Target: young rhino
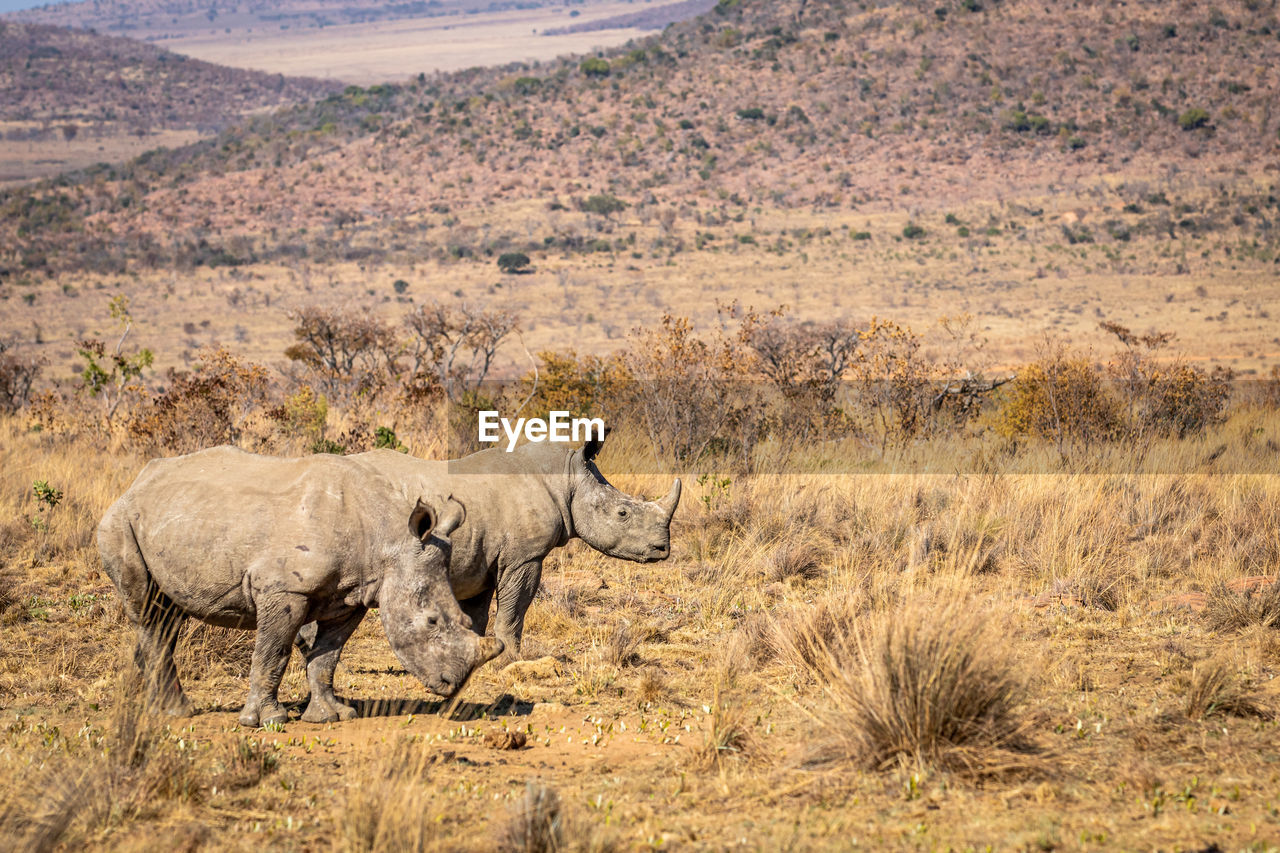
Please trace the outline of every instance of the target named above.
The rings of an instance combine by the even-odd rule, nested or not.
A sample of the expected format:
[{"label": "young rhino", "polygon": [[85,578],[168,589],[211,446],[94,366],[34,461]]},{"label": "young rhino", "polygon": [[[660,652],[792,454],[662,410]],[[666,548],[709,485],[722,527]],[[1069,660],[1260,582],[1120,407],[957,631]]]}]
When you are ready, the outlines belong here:
[{"label": "young rhino", "polygon": [[276,693],[300,626],[315,621],[315,638],[305,653],[312,694],[302,720],[316,723],[356,717],[356,711],[333,695],[332,679],[343,646],[369,608],[380,606],[389,642],[400,661],[432,692],[448,697],[460,690],[473,669],[503,652],[501,641],[477,636],[451,593],[447,577],[452,533],[464,520],[465,508],[453,498],[423,500],[422,493],[408,494],[356,458],[321,455],[295,459],[264,457],[225,447],[149,463],[126,493],[109,508],[97,530],[103,563],[140,635],[135,659],[144,674],[152,700],[169,713],[190,713],[173,660],[177,637],[187,616],[220,626],[256,630],[248,698],[238,720],[249,728],[288,720]]}]

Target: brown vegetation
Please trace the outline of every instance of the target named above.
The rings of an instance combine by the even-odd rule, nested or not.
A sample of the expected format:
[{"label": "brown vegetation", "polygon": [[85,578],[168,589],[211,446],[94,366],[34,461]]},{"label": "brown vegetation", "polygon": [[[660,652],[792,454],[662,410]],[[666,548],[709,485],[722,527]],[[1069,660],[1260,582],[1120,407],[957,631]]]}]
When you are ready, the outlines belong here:
[{"label": "brown vegetation", "polygon": [[[1043,846],[1086,833],[1123,847],[1184,845],[1210,831],[1243,846],[1261,838],[1274,818],[1265,772],[1274,734],[1275,575],[1280,569],[1273,441],[1280,433],[1276,412],[1248,399],[1188,430],[1143,428],[1136,443],[1120,385],[1077,378],[1120,414],[1123,432],[999,435],[1023,378],[980,395],[965,418],[897,405],[948,382],[951,364],[920,359],[874,394],[842,375],[831,399],[853,426],[829,433],[767,407],[812,387],[807,378],[771,379],[780,352],[808,365],[832,338],[773,313],[705,337],[678,317],[579,374],[577,356],[547,353],[545,397],[530,376],[483,393],[537,406],[568,399],[615,424],[600,464],[621,487],[644,494],[675,470],[689,475],[689,495],[673,525],[673,558],[657,568],[613,561],[575,544],[551,558],[525,630],[533,660],[478,672],[458,703],[425,703],[372,619],[351,642],[338,683],[362,711],[354,722],[245,733],[232,724],[247,651],[243,633],[200,629],[180,662],[199,713],[188,721],[150,721],[116,682],[130,631],[96,562],[92,533],[98,517],[157,447],[171,452],[223,440],[277,453],[396,445],[428,458],[455,452],[446,422],[409,405],[391,381],[363,377],[358,357],[339,373],[357,389],[332,410],[303,377],[272,375],[222,350],[209,351],[192,373],[167,376],[162,390],[123,394],[113,419],[69,389],[0,422],[8,523],[0,536],[6,655],[0,665],[0,704],[16,713],[0,752],[0,834],[14,845],[131,844],[179,832],[193,844],[235,845],[268,830],[278,844],[335,844],[350,849],[601,849],[655,841],[722,846],[749,832],[766,845],[845,846],[851,819],[876,847],[903,847],[922,824],[939,845]],[[637,389],[677,382],[713,361],[751,392],[686,397],[690,416],[707,424],[748,399],[766,401],[759,418],[725,417],[709,442],[681,446],[644,416]],[[883,328],[903,352],[918,352],[907,330],[882,323],[845,329],[847,371],[879,355]],[[1205,589],[1205,612],[1167,609],[1160,601]],[[298,666],[285,677],[285,700],[297,707],[307,688]]]}]

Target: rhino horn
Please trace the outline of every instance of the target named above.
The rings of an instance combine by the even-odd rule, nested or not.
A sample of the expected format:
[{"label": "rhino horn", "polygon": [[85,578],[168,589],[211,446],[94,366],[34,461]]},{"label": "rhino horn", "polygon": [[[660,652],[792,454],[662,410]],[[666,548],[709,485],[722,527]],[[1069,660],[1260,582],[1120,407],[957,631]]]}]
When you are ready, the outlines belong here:
[{"label": "rhino horn", "polygon": [[479,641],[479,651],[480,659],[477,664],[478,666],[495,658],[502,654],[505,647],[502,640],[492,637],[482,637]]},{"label": "rhino horn", "polygon": [[440,512],[433,533],[443,538],[447,538],[465,521],[466,513],[464,505],[450,496]]},{"label": "rhino horn", "polygon": [[682,487],[680,479],[676,478],[668,494],[657,503],[665,512],[669,521],[673,515],[679,503]]}]

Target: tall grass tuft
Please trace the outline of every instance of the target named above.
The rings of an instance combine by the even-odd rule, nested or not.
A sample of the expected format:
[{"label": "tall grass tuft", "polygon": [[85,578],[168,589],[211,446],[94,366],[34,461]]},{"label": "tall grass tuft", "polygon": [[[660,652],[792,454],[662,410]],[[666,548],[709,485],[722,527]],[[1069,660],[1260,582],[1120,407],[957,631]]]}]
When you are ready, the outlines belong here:
[{"label": "tall grass tuft", "polygon": [[525,793],[514,805],[508,818],[497,826],[496,849],[505,853],[568,853],[572,851],[584,851],[588,853],[609,853],[617,848],[612,837],[598,828],[586,824],[568,809],[557,791],[538,781],[531,780],[526,783]]},{"label": "tall grass tuft", "polygon": [[1185,680],[1184,711],[1189,719],[1200,720],[1219,715],[1273,719],[1274,714],[1248,682],[1226,661],[1219,656],[1197,664]]},{"label": "tall grass tuft", "polygon": [[1267,628],[1280,627],[1280,581],[1251,588],[1236,590],[1219,580],[1209,591],[1203,616],[1210,627],[1215,630],[1238,630],[1254,625]]},{"label": "tall grass tuft", "polygon": [[432,769],[439,756],[417,738],[403,738],[387,751],[372,773],[360,780],[352,780],[340,821],[342,848],[353,853],[379,853],[383,851],[409,851],[413,853],[437,849],[433,842],[433,793],[427,786]]},{"label": "tall grass tuft", "polygon": [[1025,695],[1024,683],[984,616],[967,603],[939,604],[915,598],[898,608],[867,619],[847,618],[832,622],[842,628],[825,634],[779,631],[779,637],[792,639],[791,658],[805,662],[822,687],[826,701],[806,709],[827,737],[817,761],[846,760],[874,770],[903,764],[916,768],[931,767],[983,775],[1026,766],[1030,762],[1030,746],[1025,737],[1025,724],[1019,710]]},{"label": "tall grass tuft", "polygon": [[174,803],[190,803],[199,798],[199,781],[193,753],[177,742],[165,720],[151,713],[137,697],[122,695],[114,712],[110,731],[88,738],[91,749],[87,754],[62,753],[51,758],[47,763],[7,791],[0,808],[0,849],[51,850],[73,846],[87,837],[163,812]]}]

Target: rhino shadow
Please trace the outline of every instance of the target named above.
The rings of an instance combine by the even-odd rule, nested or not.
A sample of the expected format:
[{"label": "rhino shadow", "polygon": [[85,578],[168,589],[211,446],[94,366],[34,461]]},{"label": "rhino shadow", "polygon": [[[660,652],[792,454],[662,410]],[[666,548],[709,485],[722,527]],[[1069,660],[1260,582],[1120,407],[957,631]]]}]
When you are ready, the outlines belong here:
[{"label": "rhino shadow", "polygon": [[358,718],[367,718],[433,714],[445,716],[453,720],[463,721],[482,718],[486,715],[513,716],[528,716],[532,711],[534,703],[520,700],[507,693],[492,702],[476,702],[403,698],[349,699],[350,704],[356,709]]},{"label": "rhino shadow", "polygon": [[[416,715],[441,715],[456,721],[479,719],[487,715],[502,716],[526,716],[532,713],[533,702],[522,700],[510,694],[504,694],[491,702],[456,701],[449,699],[430,699],[393,697],[363,698],[348,697],[347,701],[355,710],[359,719]],[[307,706],[305,699],[291,705],[299,711]]]}]

